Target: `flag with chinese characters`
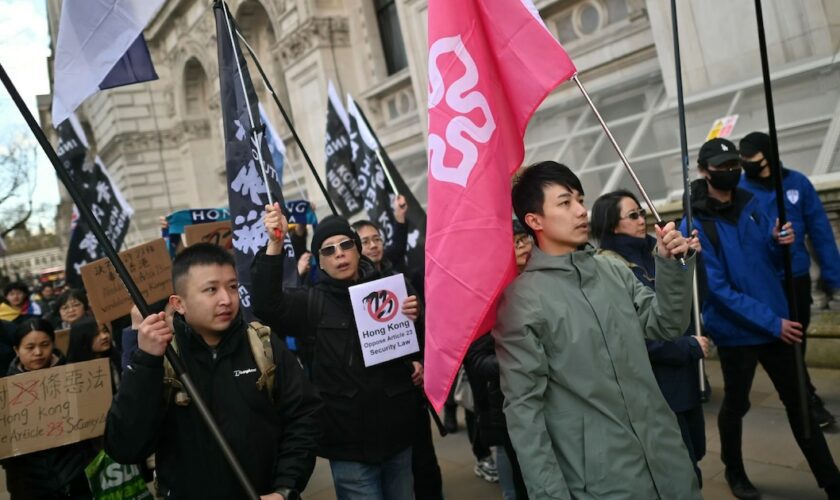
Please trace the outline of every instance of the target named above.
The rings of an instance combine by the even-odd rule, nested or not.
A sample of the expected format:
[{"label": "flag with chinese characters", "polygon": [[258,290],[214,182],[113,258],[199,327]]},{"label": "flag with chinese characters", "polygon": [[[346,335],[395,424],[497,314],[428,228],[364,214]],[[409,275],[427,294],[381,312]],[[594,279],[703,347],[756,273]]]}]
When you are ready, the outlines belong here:
[{"label": "flag with chinese characters", "polygon": [[[285,207],[277,173],[265,137],[265,128],[262,124],[256,95],[236,33],[236,26],[233,19],[228,17],[231,29],[225,19],[226,12],[221,3],[214,5],[219,66],[221,104],[225,142],[225,158],[230,216],[232,221],[234,255],[240,287],[241,308],[247,320],[254,319],[251,311],[250,282],[251,265],[258,252],[266,247],[268,238],[262,219],[271,192],[271,199]],[[284,269],[284,283],[297,283],[296,261],[290,238],[286,235],[286,265]]]},{"label": "flag with chinese characters", "polygon": [[438,410],[443,404],[470,342],[494,326],[497,298],[515,275],[511,213],[511,176],[521,165],[524,155],[523,135],[533,113],[552,89],[575,74],[574,64],[543,23],[532,0],[429,0],[428,15],[429,68],[428,213],[426,248],[426,337],[424,386],[429,399]]},{"label": "flag with chinese characters", "polygon": [[349,117],[332,83],[328,83],[328,93],[325,154],[327,192],[342,216],[349,217],[361,211],[362,207],[360,190],[357,179],[357,173],[353,163],[349,131]]},{"label": "flag with chinese characters", "polygon": [[[352,159],[356,170],[362,203],[369,219],[377,223],[384,234],[386,248],[393,249],[385,253],[399,257],[400,261],[392,263],[399,272],[403,272],[413,284],[416,278],[422,279],[425,254],[425,236],[426,214],[421,205],[409,188],[394,164],[389,159],[363,112],[349,94],[346,101],[349,118]],[[394,194],[386,179],[385,171],[380,163],[380,157],[385,164],[399,194],[405,197],[408,205],[406,216],[405,239],[404,248],[393,250],[397,233],[396,221],[393,211]]]},{"label": "flag with chinese characters", "polygon": [[[74,114],[58,126],[58,144],[57,149],[59,160],[82,195],[85,205],[88,206],[115,250],[119,250],[125,238],[133,211],[110,178],[106,169],[99,157],[87,159],[88,143],[82,128]],[[77,210],[74,205],[70,241],[66,258],[65,276],[69,286],[79,288],[83,286],[79,270],[83,265],[105,256],[97,240],[87,222],[79,218]]]}]

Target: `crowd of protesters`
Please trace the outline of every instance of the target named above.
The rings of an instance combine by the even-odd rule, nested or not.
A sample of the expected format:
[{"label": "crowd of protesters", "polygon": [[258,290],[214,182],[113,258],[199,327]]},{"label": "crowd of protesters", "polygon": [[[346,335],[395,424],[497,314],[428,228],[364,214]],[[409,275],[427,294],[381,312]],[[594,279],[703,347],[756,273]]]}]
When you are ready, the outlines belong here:
[{"label": "crowd of protesters", "polygon": [[[556,498],[700,498],[703,480],[699,465],[707,449],[699,364],[716,346],[723,376],[723,400],[717,420],[725,479],[736,498],[760,498],[760,492],[748,478],[742,454],[743,418],[750,408],[749,393],[758,363],[766,370],[783,404],[793,433],[819,485],[831,499],[840,499],[840,474],[820,429],[835,422],[807,378],[808,414],[800,410],[794,344],[805,346],[811,303],[811,256],[821,268],[818,286],[829,295],[840,286],[840,253],[824,210],[809,179],[788,167],[782,169],[788,223],[779,226],[767,135],[755,131],[736,144],[722,138],[705,142],[696,158],[699,177],[692,185],[693,230],[684,221],[649,228],[646,211],[632,191],[604,193],[588,208],[580,179],[565,165],[545,161],[525,168],[513,181],[512,247],[519,275],[501,296],[496,327],[476,337],[467,351],[460,380],[444,409],[443,429],[458,432],[457,407],[463,405],[478,478],[499,484],[504,500]],[[114,394],[103,437],[5,459],[7,488],[13,499],[92,498],[84,468],[103,448],[117,463],[140,464],[157,497],[240,499],[246,494],[163,353],[172,344],[256,491],[264,499],[294,500],[305,490],[318,456],[327,459],[338,499],[442,499],[444,481],[434,448],[429,405],[423,393],[423,284],[405,269],[406,198],[394,197],[394,243],[387,245],[376,222],[328,216],[309,232],[305,224],[290,228],[278,204],[266,206],[263,220],[268,241],[252,267],[252,307],[260,323],[247,323],[242,316],[234,259],[228,251],[208,243],[181,248],[173,260],[173,296],[150,306],[155,313],[143,318],[135,308],[130,316],[107,324],[96,322],[83,289],[43,285],[35,294],[21,281],[6,285],[0,305],[0,369],[9,376],[99,358],[108,358]],[[403,273],[408,294],[400,310],[416,324],[421,352],[371,366],[365,366],[348,287]],[[791,249],[798,315],[794,320],[785,295],[781,258],[783,245]],[[284,280],[284,237],[288,231],[298,259],[296,287]],[[698,335],[693,322],[692,279],[697,271],[704,336]],[[56,330],[69,330],[67,353],[56,347]]]}]

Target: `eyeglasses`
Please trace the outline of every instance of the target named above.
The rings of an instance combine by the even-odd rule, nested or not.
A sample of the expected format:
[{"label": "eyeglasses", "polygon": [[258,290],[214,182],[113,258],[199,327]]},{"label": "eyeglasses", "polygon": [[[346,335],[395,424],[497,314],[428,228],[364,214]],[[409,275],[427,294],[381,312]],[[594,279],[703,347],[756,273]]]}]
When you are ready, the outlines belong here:
[{"label": "eyeglasses", "polygon": [[348,251],[355,247],[355,242],[351,239],[347,239],[335,244],[327,246],[323,246],[319,251],[319,254],[323,257],[327,257],[331,256],[335,254],[339,248],[344,251]]},{"label": "eyeglasses", "polygon": [[622,219],[626,219],[628,218],[632,220],[637,220],[640,218],[645,218],[646,214],[647,213],[645,209],[638,209],[640,210],[636,210],[629,212],[628,212],[626,216],[622,217]]},{"label": "eyeglasses", "polygon": [[83,303],[77,301],[73,301],[73,302],[68,301],[58,309],[61,311],[67,311],[81,307],[83,307]]},{"label": "eyeglasses", "polygon": [[514,244],[515,248],[525,247],[527,246],[531,246],[532,244],[531,238],[528,236],[522,236],[524,237],[517,238],[514,240]]},{"label": "eyeglasses", "polygon": [[377,236],[372,236],[374,237],[370,237],[362,238],[361,241],[363,246],[366,247],[368,246],[382,244],[383,240],[381,237]]}]

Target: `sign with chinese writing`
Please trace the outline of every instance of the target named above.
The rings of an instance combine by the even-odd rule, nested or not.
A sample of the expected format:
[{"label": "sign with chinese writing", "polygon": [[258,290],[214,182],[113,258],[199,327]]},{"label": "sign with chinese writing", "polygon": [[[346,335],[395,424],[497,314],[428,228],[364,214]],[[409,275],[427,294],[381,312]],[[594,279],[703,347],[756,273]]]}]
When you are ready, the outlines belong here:
[{"label": "sign with chinese writing", "polygon": [[407,296],[405,281],[402,273],[351,287],[349,290],[364,361],[366,367],[372,366],[420,351],[414,323],[402,314],[401,307]]},{"label": "sign with chinese writing", "polygon": [[[173,293],[171,278],[171,263],[165,241],[161,238],[143,244],[118,253],[148,304],[167,298]],[[133,303],[125,287],[108,259],[100,259],[81,268],[81,273],[91,309],[98,323],[107,323],[129,314]]]},{"label": "sign with chinese writing", "polygon": [[92,361],[71,364],[33,371],[0,379],[0,459],[52,448],[101,436],[104,432],[106,416],[111,403],[112,396],[109,360],[105,358]]},{"label": "sign with chinese writing", "polygon": [[739,115],[730,115],[717,119],[714,123],[706,139],[707,141],[716,138],[725,138],[730,136],[738,119]]},{"label": "sign with chinese writing", "polygon": [[186,226],[184,230],[184,245],[189,246],[198,243],[211,243],[222,247],[229,251],[233,251],[231,221],[227,221],[215,222]]}]

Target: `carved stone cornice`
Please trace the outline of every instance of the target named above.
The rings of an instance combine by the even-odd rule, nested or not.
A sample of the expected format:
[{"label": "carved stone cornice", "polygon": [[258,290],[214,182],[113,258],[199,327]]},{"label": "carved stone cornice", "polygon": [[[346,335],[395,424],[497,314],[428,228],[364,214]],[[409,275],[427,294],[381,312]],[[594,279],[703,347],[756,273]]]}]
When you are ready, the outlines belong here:
[{"label": "carved stone cornice", "polygon": [[111,140],[100,149],[100,155],[107,163],[107,159],[153,151],[177,148],[185,142],[196,139],[204,139],[209,138],[211,134],[209,118],[192,119],[182,120],[177,127],[160,131],[128,132],[116,134]]},{"label": "carved stone cornice", "polygon": [[299,60],[308,53],[316,49],[326,47],[342,47],[350,45],[349,22],[346,17],[313,17],[308,19],[294,30],[284,35],[277,43],[277,54],[284,70]]}]

